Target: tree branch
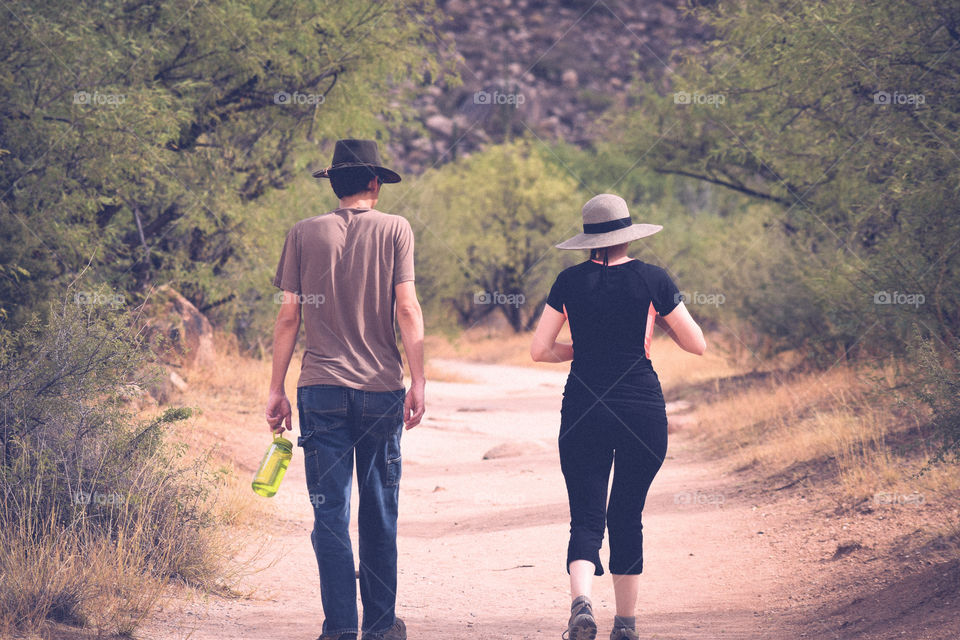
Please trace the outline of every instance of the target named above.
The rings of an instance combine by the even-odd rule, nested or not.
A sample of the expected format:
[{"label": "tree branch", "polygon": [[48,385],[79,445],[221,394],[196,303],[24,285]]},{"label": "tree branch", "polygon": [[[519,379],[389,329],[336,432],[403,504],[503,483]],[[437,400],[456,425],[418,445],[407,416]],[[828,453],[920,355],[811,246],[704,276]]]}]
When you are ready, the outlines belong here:
[{"label": "tree branch", "polygon": [[793,205],[794,203],[786,199],[770,194],[757,191],[741,185],[707,176],[693,173],[678,169],[653,168],[655,172],[663,174],[673,174],[696,179],[728,188],[735,191],[757,198],[775,202],[787,206]]}]

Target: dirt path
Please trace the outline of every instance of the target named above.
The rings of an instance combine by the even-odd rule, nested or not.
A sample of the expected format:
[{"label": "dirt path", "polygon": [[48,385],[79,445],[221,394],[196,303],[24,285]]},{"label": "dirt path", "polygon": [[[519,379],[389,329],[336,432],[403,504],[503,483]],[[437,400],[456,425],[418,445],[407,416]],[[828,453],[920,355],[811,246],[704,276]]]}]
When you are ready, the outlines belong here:
[{"label": "dirt path", "polygon": [[[478,639],[560,638],[569,608],[564,563],[569,515],[555,444],[564,371],[434,360],[431,365],[471,381],[428,383],[428,414],[422,426],[404,434],[399,544],[400,562],[398,614],[406,620],[411,638]],[[687,435],[672,434],[666,462],[653,485],[644,514],[646,562],[638,620],[642,637],[666,639],[721,638],[795,638],[786,612],[797,558],[763,534],[769,516],[739,496],[734,480],[699,458]],[[192,638],[196,640],[291,638],[308,640],[319,636],[322,617],[316,566],[308,538],[313,516],[305,492],[302,459],[298,451],[279,495],[272,500],[276,515],[262,526],[277,563],[246,581],[254,593],[249,599],[176,600],[141,631],[144,638]],[[596,581],[594,597],[602,638],[606,637],[613,619],[613,592],[608,576]],[[265,435],[251,424],[240,429],[228,449],[256,459]],[[483,453],[503,443],[513,443],[520,455],[484,461]]]}]

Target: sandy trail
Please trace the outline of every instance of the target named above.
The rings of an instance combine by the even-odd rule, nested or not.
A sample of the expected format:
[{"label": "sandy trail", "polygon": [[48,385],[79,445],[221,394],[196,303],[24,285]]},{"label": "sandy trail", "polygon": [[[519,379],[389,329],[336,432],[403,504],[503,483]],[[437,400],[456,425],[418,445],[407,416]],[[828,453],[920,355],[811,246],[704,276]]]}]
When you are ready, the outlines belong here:
[{"label": "sandy trail", "polygon": [[[568,512],[556,445],[564,371],[434,360],[431,364],[471,382],[428,382],[428,411],[423,425],[404,434],[399,535],[399,615],[406,620],[410,638],[481,639],[559,638],[568,616],[567,578],[563,567],[568,531]],[[652,487],[644,514],[645,566],[638,622],[642,637],[666,639],[721,638],[796,638],[785,614],[795,555],[781,553],[764,532],[764,518],[714,463],[704,463],[683,432],[672,434],[666,462]],[[244,599],[175,600],[138,634],[146,638],[242,639],[261,640],[269,638],[316,639],[322,618],[315,561],[308,538],[313,519],[305,489],[302,457],[299,448],[279,494],[272,501],[276,516],[262,528],[278,561],[270,568],[246,579],[254,595]],[[603,639],[608,634],[614,614],[612,585],[607,576],[596,580],[593,599]],[[264,434],[260,425],[240,430],[230,448],[256,459],[263,446]],[[521,456],[482,460],[489,449],[508,442],[520,444]]]}]

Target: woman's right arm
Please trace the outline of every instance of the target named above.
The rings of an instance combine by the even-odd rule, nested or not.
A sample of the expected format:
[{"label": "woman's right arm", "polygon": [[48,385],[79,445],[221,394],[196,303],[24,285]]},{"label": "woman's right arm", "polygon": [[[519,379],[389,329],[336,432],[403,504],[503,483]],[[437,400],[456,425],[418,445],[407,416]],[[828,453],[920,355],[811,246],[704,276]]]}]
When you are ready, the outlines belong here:
[{"label": "woman's right arm", "polygon": [[533,338],[530,351],[532,360],[542,362],[562,362],[572,360],[573,356],[573,349],[572,344],[555,342],[566,320],[566,315],[557,311],[548,304],[545,306]]},{"label": "woman's right arm", "polygon": [[666,316],[657,316],[656,323],[684,350],[697,355],[702,355],[706,349],[706,343],[701,329],[692,317],[682,301]]}]

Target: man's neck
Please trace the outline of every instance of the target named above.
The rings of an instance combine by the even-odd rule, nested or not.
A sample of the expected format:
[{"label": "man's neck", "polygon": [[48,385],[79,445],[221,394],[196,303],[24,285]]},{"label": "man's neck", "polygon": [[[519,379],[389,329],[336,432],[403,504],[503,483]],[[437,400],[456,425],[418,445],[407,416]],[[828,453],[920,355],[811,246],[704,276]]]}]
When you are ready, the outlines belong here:
[{"label": "man's neck", "polygon": [[370,209],[375,208],[378,198],[365,193],[361,194],[356,194],[339,200],[339,208]]}]

